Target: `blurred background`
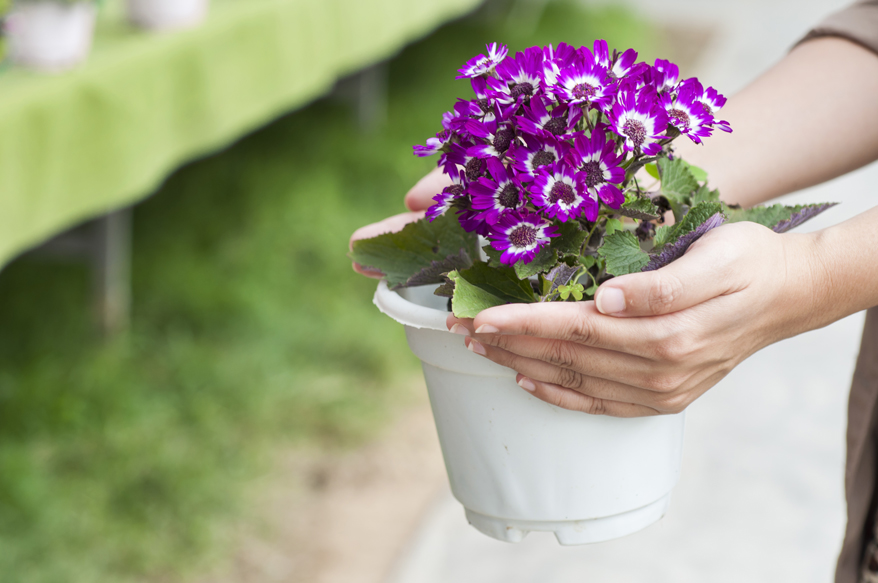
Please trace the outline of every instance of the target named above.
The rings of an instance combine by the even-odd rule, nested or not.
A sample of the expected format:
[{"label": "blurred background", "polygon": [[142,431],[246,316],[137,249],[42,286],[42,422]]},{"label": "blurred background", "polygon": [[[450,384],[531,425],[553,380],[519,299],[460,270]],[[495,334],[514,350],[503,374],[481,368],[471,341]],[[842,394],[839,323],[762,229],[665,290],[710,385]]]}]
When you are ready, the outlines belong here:
[{"label": "blurred background", "polygon": [[[808,28],[845,1],[741,0],[737,2],[526,0],[386,1],[214,0],[205,14],[158,31],[133,19],[119,0],[97,5],[94,44],[77,62],[28,60],[14,51],[0,75],[0,336],[0,583],[205,582],[579,582],[830,581],[844,523],[842,482],[845,402],[862,319],[860,315],[758,353],[689,410],[684,474],[668,517],[640,534],[594,547],[560,548],[548,534],[506,546],[467,527],[462,510],[450,497],[417,361],[409,352],[401,329],[370,304],[375,283],[352,273],[346,253],[349,234],[359,226],[402,211],[402,195],[436,161],[413,158],[410,148],[438,131],[442,112],[470,90],[455,70],[494,40],[515,49],[563,41],[581,46],[603,37],[615,48],[635,47],[646,60],[663,56],[729,95],[781,57]],[[844,200],[809,229],[830,225],[871,206],[878,174],[873,166],[789,200]],[[15,35],[16,18],[9,16],[7,36]]]}]

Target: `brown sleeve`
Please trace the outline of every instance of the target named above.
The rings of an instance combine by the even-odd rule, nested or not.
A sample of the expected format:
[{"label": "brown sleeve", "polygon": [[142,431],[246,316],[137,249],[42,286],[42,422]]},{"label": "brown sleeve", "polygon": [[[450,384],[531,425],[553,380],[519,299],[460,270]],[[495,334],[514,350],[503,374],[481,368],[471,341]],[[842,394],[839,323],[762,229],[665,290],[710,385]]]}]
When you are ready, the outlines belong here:
[{"label": "brown sleeve", "polygon": [[830,15],[821,22],[802,39],[800,43],[810,39],[829,36],[842,37],[858,44],[878,54],[878,0],[860,0],[845,9]]}]

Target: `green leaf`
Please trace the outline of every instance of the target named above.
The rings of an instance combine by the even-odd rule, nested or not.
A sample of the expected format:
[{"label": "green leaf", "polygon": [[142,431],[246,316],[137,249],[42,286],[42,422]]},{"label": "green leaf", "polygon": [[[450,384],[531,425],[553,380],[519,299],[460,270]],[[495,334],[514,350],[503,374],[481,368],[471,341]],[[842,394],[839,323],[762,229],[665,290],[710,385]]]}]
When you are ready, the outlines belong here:
[{"label": "green leaf", "polygon": [[719,202],[719,190],[711,190],[705,185],[703,185],[691,195],[691,204],[694,206],[702,202]]},{"label": "green leaf", "polygon": [[797,207],[790,207],[780,204],[776,204],[769,206],[762,206],[746,209],[726,207],[725,211],[728,217],[729,222],[739,222],[748,221],[757,223],[765,226],[771,228],[782,221],[790,218]]},{"label": "green leaf", "polygon": [[598,253],[606,260],[606,271],[612,275],[617,276],[638,272],[650,261],[649,255],[641,249],[637,238],[631,231],[619,231],[604,239],[602,246],[598,249]]},{"label": "green leaf", "polygon": [[636,198],[625,202],[618,212],[624,216],[641,220],[654,220],[659,218],[660,214],[658,207],[647,198]]},{"label": "green leaf", "polygon": [[557,264],[558,260],[557,252],[548,245],[545,245],[530,262],[526,264],[520,260],[514,264],[513,268],[515,273],[519,279],[527,279],[543,272],[547,271]]},{"label": "green leaf", "polygon": [[595,265],[596,261],[595,257],[590,255],[585,255],[578,258],[579,262],[588,269]]},{"label": "green leaf", "polygon": [[501,262],[500,258],[501,258],[503,251],[494,249],[492,245],[488,244],[482,247],[485,254],[489,259],[489,264],[496,266],[500,266]]},{"label": "green leaf", "polygon": [[623,230],[623,224],[621,220],[617,219],[607,219],[605,226],[605,236],[611,235],[617,231]]},{"label": "green leaf", "polygon": [[666,158],[662,158],[657,161],[662,180],[661,189],[662,194],[670,201],[677,201],[684,204],[689,204],[690,200],[690,195],[700,186],[690,170],[689,166],[686,162],[679,158],[672,160]]},{"label": "green leaf", "polygon": [[454,290],[452,300],[452,310],[455,316],[459,318],[473,318],[482,311],[489,308],[505,304],[506,302],[490,293],[482,289],[467,282],[456,270],[447,275],[454,283]]},{"label": "green leaf", "polygon": [[452,300],[452,310],[457,317],[473,317],[481,311],[490,307],[512,303],[531,303],[537,300],[529,281],[518,279],[513,269],[507,267],[495,268],[483,262],[476,262],[472,267],[447,274],[450,279],[455,282],[454,293]]},{"label": "green leaf", "polygon": [[673,238],[674,226],[665,225],[656,228],[656,232],[653,240],[654,242],[654,249],[658,249],[668,243]]},{"label": "green leaf", "polygon": [[703,202],[694,206],[683,218],[684,219],[673,226],[667,227],[659,227],[656,231],[656,235],[654,239],[654,247],[653,252],[659,251],[662,247],[677,240],[684,235],[695,230],[705,222],[708,218],[723,211],[723,204],[719,202]]},{"label": "green leaf", "polygon": [[656,179],[660,179],[659,169],[655,163],[650,163],[646,164],[644,168],[649,175]]},{"label": "green leaf", "polygon": [[[393,289],[404,286],[411,279],[424,271],[436,269],[432,262],[444,262],[450,257],[460,257],[462,249],[469,259],[478,257],[478,237],[473,233],[465,233],[455,216],[449,213],[438,218],[432,222],[425,218],[405,226],[400,232],[383,234],[373,238],[354,241],[350,255],[353,260],[363,266],[382,272],[387,278],[389,286]],[[434,279],[425,283],[442,283],[443,279],[438,276]]]},{"label": "green leaf", "polygon": [[707,172],[701,168],[686,162],[686,164],[690,172],[697,181],[702,182],[706,182],[708,178]]},{"label": "green leaf", "polygon": [[582,230],[576,221],[571,221],[566,223],[561,223],[558,228],[559,236],[553,237],[550,244],[551,248],[556,250],[561,255],[579,255],[582,246],[587,236],[587,232]]}]

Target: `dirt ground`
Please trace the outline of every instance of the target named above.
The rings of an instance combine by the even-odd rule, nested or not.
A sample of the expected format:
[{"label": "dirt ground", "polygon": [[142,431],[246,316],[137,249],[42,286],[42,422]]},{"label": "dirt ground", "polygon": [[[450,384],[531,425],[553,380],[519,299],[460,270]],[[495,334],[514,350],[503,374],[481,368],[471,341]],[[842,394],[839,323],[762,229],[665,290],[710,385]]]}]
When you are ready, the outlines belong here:
[{"label": "dirt ground", "polygon": [[276,468],[256,485],[254,514],[259,522],[241,526],[235,534],[235,554],[214,573],[199,579],[198,583],[382,583],[416,528],[421,517],[447,481],[425,388],[419,386],[413,403],[397,413],[388,427],[374,440],[354,450],[341,453],[295,450],[281,456]]}]

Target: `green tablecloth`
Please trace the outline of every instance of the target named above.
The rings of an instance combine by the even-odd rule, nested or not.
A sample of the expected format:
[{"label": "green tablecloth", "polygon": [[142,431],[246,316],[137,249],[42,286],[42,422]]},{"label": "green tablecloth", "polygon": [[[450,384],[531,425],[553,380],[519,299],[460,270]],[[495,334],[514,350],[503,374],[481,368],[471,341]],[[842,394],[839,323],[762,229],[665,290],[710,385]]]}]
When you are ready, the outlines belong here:
[{"label": "green tablecloth", "polygon": [[132,30],[123,23],[118,6],[111,3],[103,11],[92,56],[83,68],[54,77],[12,69],[0,73],[0,265],[70,225],[146,197],[178,164],[221,147],[242,134],[325,92],[340,76],[388,56],[441,23],[474,8],[482,0],[213,0],[210,17],[201,27],[189,31],[155,34]]}]

